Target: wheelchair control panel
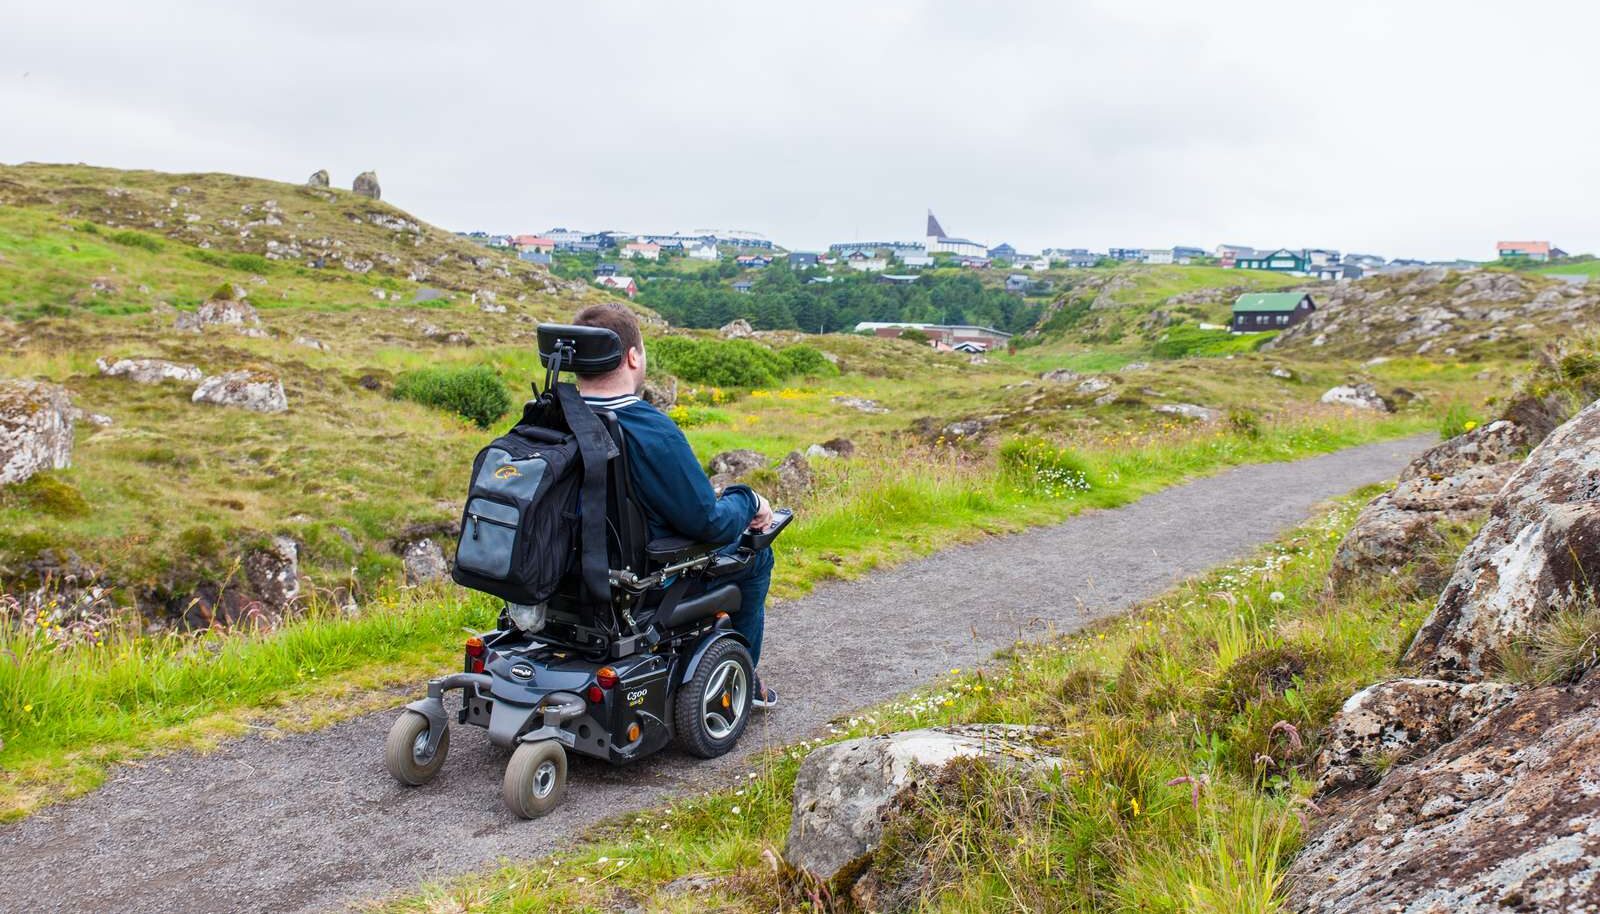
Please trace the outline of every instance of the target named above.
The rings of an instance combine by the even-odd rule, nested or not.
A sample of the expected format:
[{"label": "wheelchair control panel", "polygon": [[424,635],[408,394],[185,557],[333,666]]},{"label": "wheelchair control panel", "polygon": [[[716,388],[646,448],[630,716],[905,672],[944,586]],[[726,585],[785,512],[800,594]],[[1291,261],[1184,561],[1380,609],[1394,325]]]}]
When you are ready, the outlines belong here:
[{"label": "wheelchair control panel", "polygon": [[768,526],[760,530],[747,531],[742,537],[742,545],[750,550],[758,552],[763,549],[767,548],[793,519],[793,512],[788,508],[774,510],[772,519]]}]

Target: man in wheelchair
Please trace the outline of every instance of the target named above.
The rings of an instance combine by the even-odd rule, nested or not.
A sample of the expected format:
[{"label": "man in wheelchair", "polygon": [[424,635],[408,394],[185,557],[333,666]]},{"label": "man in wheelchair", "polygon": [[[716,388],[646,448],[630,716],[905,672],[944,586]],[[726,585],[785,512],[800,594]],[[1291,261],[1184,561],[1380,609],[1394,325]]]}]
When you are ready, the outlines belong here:
[{"label": "man in wheelchair", "polygon": [[[682,432],[669,417],[640,398],[646,374],[646,357],[640,324],[632,311],[620,303],[605,303],[585,308],[575,316],[573,324],[608,329],[618,336],[625,351],[620,366],[602,375],[577,375],[578,392],[592,408],[610,410],[624,429],[634,492],[645,510],[651,539],[680,535],[702,543],[728,544],[720,551],[735,552],[743,531],[764,529],[774,518],[769,501],[745,485],[728,485],[719,496],[713,489]],[[743,569],[718,579],[718,584],[733,583],[739,587],[742,604],[731,620],[736,631],[747,641],[752,664],[759,664],[764,623],[764,608],[774,562],[770,547],[762,549]],[[763,683],[757,671],[752,706],[768,709],[776,704],[778,694]]]}]

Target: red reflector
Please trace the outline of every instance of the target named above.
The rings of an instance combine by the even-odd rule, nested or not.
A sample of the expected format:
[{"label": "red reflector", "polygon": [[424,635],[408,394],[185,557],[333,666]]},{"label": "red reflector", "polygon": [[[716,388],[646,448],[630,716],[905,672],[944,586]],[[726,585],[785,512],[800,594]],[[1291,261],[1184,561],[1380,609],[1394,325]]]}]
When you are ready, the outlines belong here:
[{"label": "red reflector", "polygon": [[480,658],[484,655],[485,649],[484,641],[479,637],[473,636],[466,639],[465,646],[465,650],[468,656],[476,658]]},{"label": "red reflector", "polygon": [[604,691],[598,685],[590,685],[586,692],[586,696],[589,702],[598,704],[603,702],[605,695]]},{"label": "red reflector", "polygon": [[470,664],[471,672],[476,673],[483,673],[485,669],[484,660],[480,657],[475,657],[471,659]]},{"label": "red reflector", "polygon": [[615,687],[619,681],[618,673],[612,668],[607,666],[599,669],[596,673],[596,681],[600,687],[608,690]]}]

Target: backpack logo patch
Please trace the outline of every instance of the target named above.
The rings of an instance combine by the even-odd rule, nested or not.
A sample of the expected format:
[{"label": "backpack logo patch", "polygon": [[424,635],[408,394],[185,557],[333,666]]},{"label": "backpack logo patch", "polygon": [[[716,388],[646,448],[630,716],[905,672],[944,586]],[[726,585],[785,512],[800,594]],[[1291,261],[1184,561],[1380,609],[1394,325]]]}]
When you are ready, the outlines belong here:
[{"label": "backpack logo patch", "polygon": [[496,479],[506,480],[519,477],[523,474],[514,466],[510,465],[506,465],[496,469],[493,475]]}]

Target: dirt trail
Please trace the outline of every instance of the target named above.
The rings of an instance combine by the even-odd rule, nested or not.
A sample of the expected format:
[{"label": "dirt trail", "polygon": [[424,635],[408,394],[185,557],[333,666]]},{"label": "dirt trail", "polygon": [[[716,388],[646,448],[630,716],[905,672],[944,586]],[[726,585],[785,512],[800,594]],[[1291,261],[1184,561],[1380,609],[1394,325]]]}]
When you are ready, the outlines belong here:
[{"label": "dirt trail", "polygon": [[509,859],[544,855],[603,817],[653,805],[672,794],[730,782],[754,752],[814,734],[832,718],[922,684],[953,667],[972,666],[1018,638],[1071,629],[1159,594],[1178,581],[1239,556],[1305,519],[1316,502],[1392,476],[1432,441],[1416,438],[1361,447],[1297,462],[1242,467],[1154,494],[1120,509],[1087,513],[1057,526],[960,547],[847,583],[835,583],[769,610],[764,677],[784,695],[782,708],[754,718],[737,752],[714,762],[697,762],[671,752],[623,770],[577,759],[564,806],[542,821],[519,821],[504,809],[497,794],[507,753],[491,746],[478,728],[455,727],[448,763],[436,782],[420,789],[401,789],[383,771],[380,749],[393,712],[369,715],[313,734],[237,741],[208,756],[176,755],[117,770],[100,791],[0,829],[0,911],[145,912],[300,912],[324,910]]}]

